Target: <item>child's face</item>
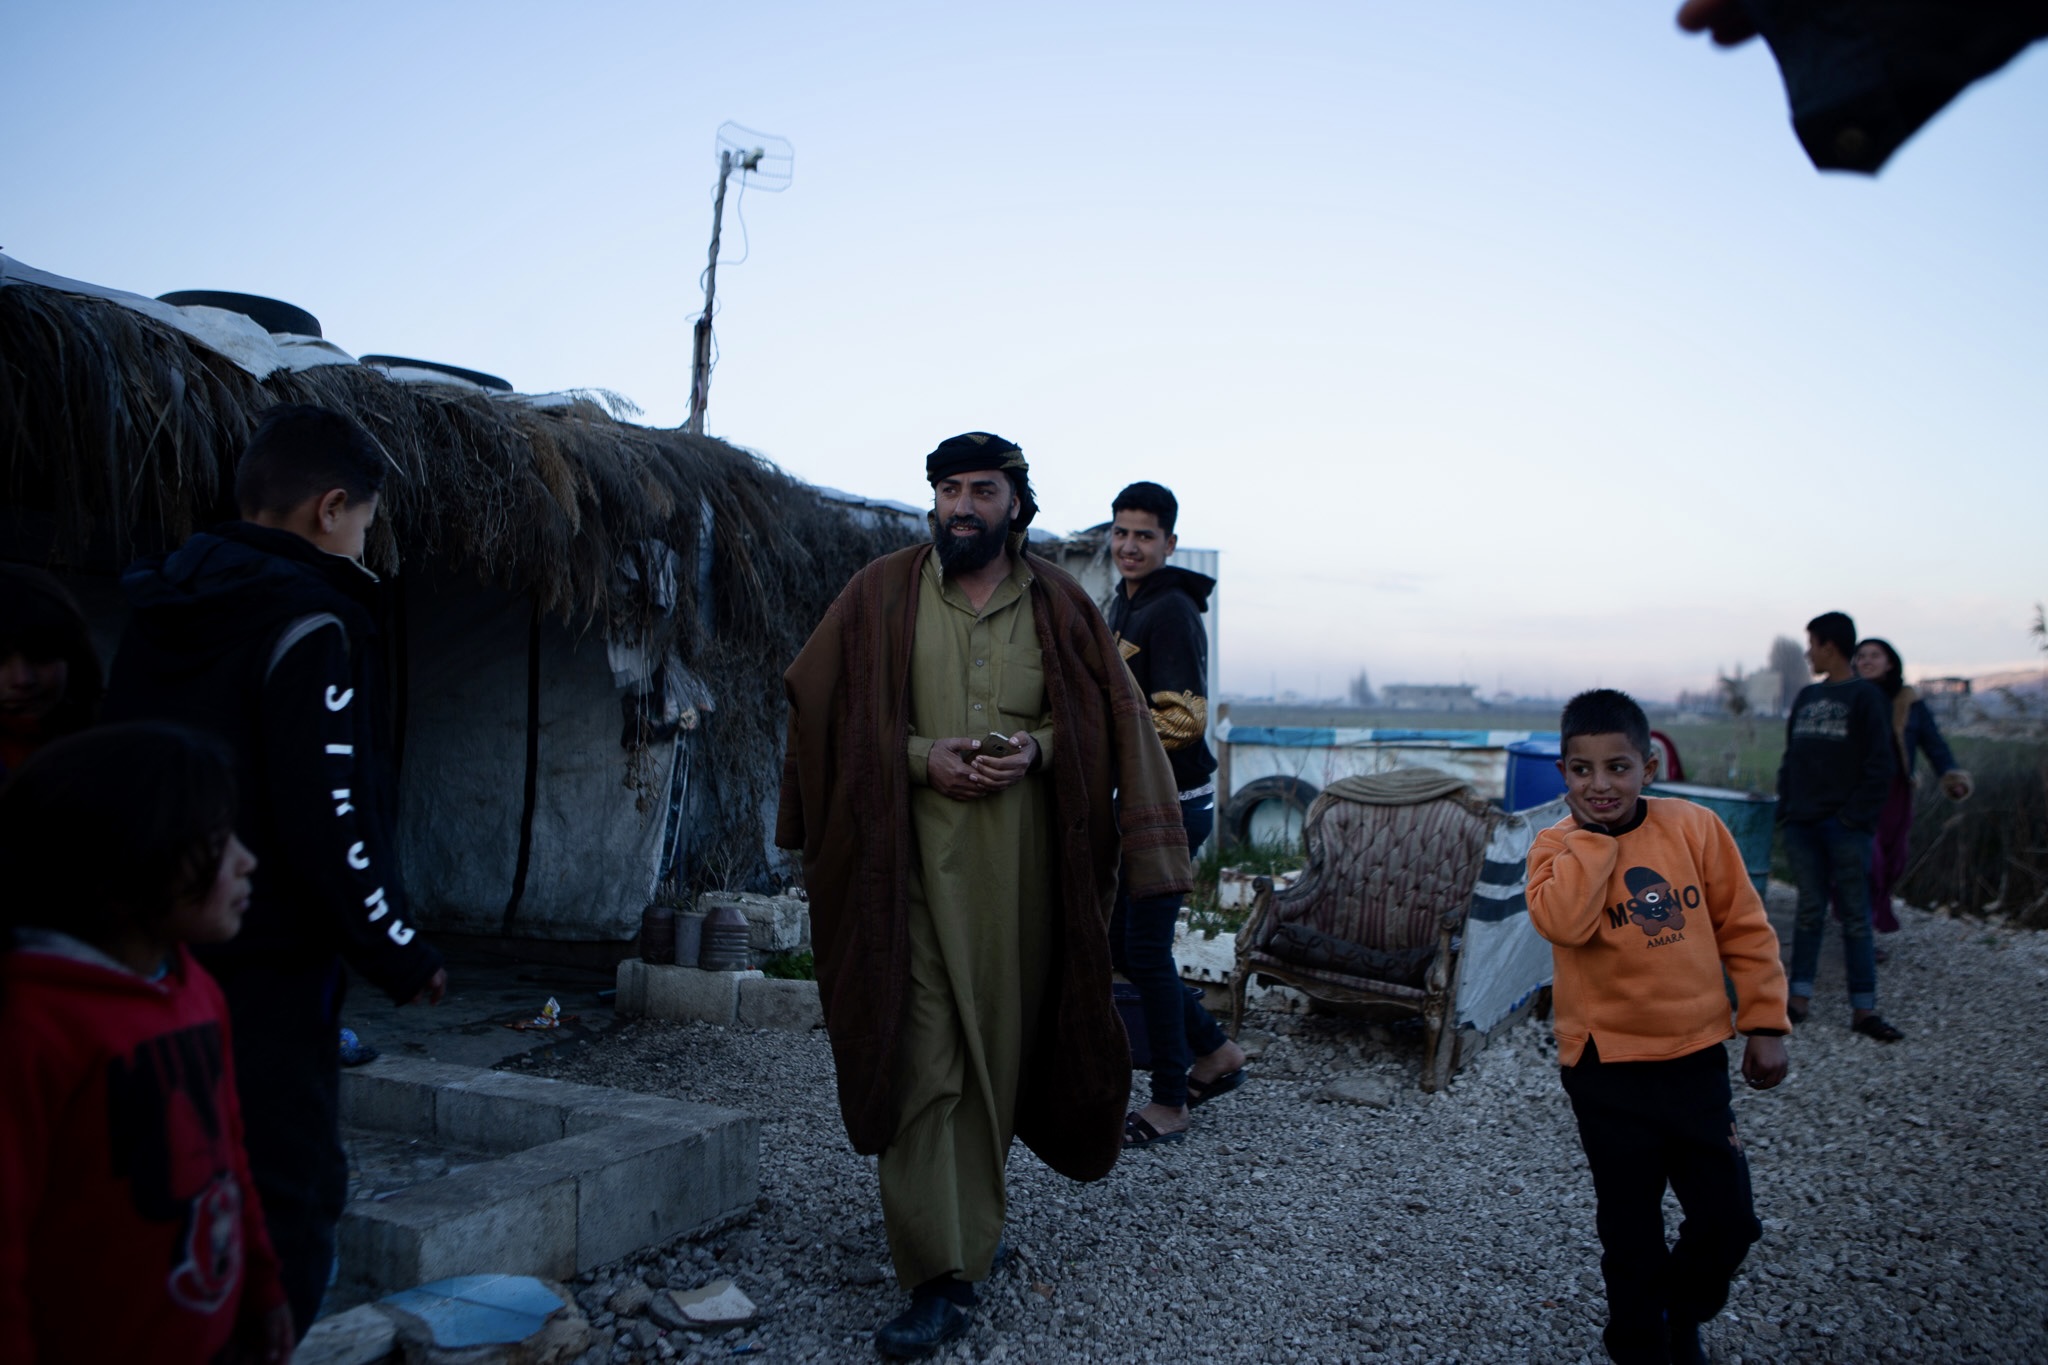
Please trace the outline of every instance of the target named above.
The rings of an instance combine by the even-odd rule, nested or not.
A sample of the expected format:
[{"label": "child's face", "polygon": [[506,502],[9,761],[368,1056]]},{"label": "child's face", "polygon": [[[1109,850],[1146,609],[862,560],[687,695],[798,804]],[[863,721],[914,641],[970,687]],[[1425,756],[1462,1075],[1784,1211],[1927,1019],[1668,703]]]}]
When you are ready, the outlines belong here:
[{"label": "child's face", "polygon": [[213,883],[201,892],[183,899],[175,906],[165,926],[165,935],[169,940],[190,943],[221,943],[237,935],[250,900],[250,877],[257,859],[236,836],[230,834]]},{"label": "child's face", "polygon": [[1639,753],[1626,736],[1617,732],[1576,736],[1566,743],[1558,768],[1566,780],[1568,806],[1583,823],[1609,825],[1628,820],[1644,787],[1655,778],[1655,759]]},{"label": "child's face", "polygon": [[12,651],[0,660],[0,717],[16,717],[38,722],[57,707],[64,697],[68,681],[68,662],[62,658],[32,659],[23,651]]}]

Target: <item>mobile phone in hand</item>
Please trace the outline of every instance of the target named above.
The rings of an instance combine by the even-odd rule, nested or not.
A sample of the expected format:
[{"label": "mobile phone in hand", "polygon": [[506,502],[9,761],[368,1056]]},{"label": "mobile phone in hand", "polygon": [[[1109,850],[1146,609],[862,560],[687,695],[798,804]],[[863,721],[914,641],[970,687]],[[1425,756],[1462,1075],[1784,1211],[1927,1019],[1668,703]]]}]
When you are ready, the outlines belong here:
[{"label": "mobile phone in hand", "polygon": [[1022,752],[1021,748],[1008,737],[996,732],[992,732],[980,741],[977,755],[998,758],[1007,758]]}]

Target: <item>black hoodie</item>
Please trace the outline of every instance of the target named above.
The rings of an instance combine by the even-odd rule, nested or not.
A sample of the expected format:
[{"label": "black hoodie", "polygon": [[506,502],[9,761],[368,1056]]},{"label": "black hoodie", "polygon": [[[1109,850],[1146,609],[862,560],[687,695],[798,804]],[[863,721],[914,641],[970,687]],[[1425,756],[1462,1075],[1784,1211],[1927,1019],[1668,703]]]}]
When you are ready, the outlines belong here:
[{"label": "black hoodie", "polygon": [[249,913],[236,940],[201,954],[233,998],[235,976],[243,966],[295,971],[333,962],[335,953],[397,1001],[411,1000],[441,965],[441,956],[415,933],[393,855],[392,784],[383,762],[384,679],[378,579],[353,560],[326,553],[298,534],[234,521],[194,536],[175,552],[135,563],[122,578],[134,615],[114,662],[104,713],[108,719],[171,719],[217,735],[234,749],[240,800],[239,834],[258,858]]},{"label": "black hoodie", "polygon": [[1168,752],[1179,791],[1200,789],[1218,766],[1206,743],[1208,699],[1207,634],[1200,619],[1216,580],[1180,567],[1164,566],[1140,580],[1134,597],[1120,581],[1114,592],[1107,618],[1142,692],[1153,705],[1155,725]]}]

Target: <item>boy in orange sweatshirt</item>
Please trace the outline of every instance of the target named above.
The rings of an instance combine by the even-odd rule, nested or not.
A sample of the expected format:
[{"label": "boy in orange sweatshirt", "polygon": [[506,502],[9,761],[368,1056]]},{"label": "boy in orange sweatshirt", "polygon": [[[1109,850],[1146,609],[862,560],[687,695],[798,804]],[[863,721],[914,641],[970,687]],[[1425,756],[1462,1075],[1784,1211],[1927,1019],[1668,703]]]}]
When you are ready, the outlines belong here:
[{"label": "boy in orange sweatshirt", "polygon": [[[1642,797],[1657,772],[1647,719],[1638,704],[1618,690],[1602,689],[1574,696],[1562,712],[1560,762],[1571,816],[1539,834],[1530,852],[1527,897],[1533,927],[1554,946],[1555,1024],[1563,1084],[1572,1102],[1595,1185],[1609,1315],[1604,1341],[1617,1365],[1704,1362],[1698,1327],[1721,1311],[1734,1272],[1762,1231],[1753,1210],[1748,1164],[1735,1129],[1724,1043],[1739,1029],[1749,1037],[1741,1070],[1752,1089],[1775,1087],[1786,1075],[1787,987],[1776,938],[1732,836],[1712,811],[1684,800]],[[1686,1213],[1675,1247],[1664,1243],[1662,1198],[1667,1182]],[[1733,979],[1740,1003],[1732,1026],[1723,970]]]}]

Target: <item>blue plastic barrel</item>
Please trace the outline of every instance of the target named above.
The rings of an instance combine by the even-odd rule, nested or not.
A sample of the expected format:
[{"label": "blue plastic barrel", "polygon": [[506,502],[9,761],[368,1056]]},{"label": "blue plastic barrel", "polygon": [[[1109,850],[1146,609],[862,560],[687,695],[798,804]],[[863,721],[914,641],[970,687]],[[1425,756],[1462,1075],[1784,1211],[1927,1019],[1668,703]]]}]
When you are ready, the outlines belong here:
[{"label": "blue plastic barrel", "polygon": [[1557,766],[1560,755],[1559,741],[1555,739],[1528,739],[1507,744],[1507,768],[1505,788],[1505,808],[1510,811],[1519,811],[1544,804],[1564,794],[1567,786]]},{"label": "blue plastic barrel", "polygon": [[1757,794],[1685,783],[1656,783],[1649,788],[1650,795],[1682,798],[1704,806],[1713,811],[1730,830],[1742,855],[1745,866],[1760,897],[1764,895],[1770,867],[1775,827],[1776,796]]}]

